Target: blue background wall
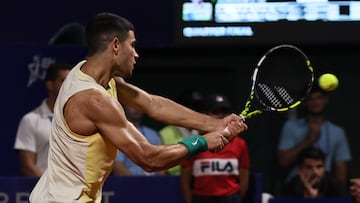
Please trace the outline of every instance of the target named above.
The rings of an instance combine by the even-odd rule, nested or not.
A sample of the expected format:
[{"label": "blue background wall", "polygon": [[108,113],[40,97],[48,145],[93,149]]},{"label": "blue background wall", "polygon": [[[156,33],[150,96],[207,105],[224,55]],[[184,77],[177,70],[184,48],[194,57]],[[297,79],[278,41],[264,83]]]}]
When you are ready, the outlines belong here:
[{"label": "blue background wall", "polygon": [[160,47],[172,45],[174,41],[174,37],[173,29],[174,25],[173,16],[173,0],[143,1],[125,0],[81,1],[48,1],[44,0],[32,1],[25,1],[15,0],[9,1],[4,5],[2,4],[0,8],[0,24],[1,28],[0,37],[0,41],[12,42],[41,43],[47,43],[53,34],[62,26],[70,22],[87,23],[90,17],[97,13],[102,11],[113,12],[130,20],[136,27],[136,35],[139,41],[138,45],[144,47]]},{"label": "blue background wall", "polygon": [[[61,1],[57,2],[41,0],[35,2],[14,0],[0,6],[0,50],[2,62],[2,78],[0,82],[3,91],[1,117],[2,141],[0,145],[0,163],[5,164],[0,169],[0,176],[19,175],[17,156],[12,149],[17,126],[22,115],[39,104],[45,94],[41,81],[37,80],[29,87],[27,86],[30,76],[29,65],[36,61],[39,55],[44,64],[49,59],[74,63],[83,58],[86,53],[81,47],[71,47],[65,46],[49,47],[45,46],[54,33],[62,26],[70,22],[86,23],[91,16],[100,11],[114,12],[127,18],[135,24],[140,57],[135,69],[134,76],[130,81],[150,92],[174,98],[180,91],[193,87],[207,93],[220,92],[228,95],[234,107],[234,111],[239,112],[248,94],[249,78],[253,68],[260,56],[270,47],[266,45],[250,46],[217,46],[180,48],[175,46],[174,31],[175,27],[173,5],[173,0],[142,1],[127,0],[121,1],[105,0],[100,2],[84,1]],[[330,107],[328,113],[330,119],[345,127],[350,144],[354,160],[350,163],[350,175],[355,176],[360,176],[360,154],[357,117],[360,113],[356,96],[359,91],[358,76],[360,49],[359,44],[347,45],[337,45],[327,44],[319,46],[309,44],[305,46],[300,45],[311,59],[317,72],[330,71],[338,75],[340,82],[339,88],[331,94]],[[280,128],[286,117],[284,114],[268,114],[248,121],[250,128],[243,136],[248,142],[253,171],[264,173],[265,191],[273,192],[275,187],[274,182],[279,172],[276,166],[276,149]],[[158,129],[163,125],[146,118],[145,122]]]}]

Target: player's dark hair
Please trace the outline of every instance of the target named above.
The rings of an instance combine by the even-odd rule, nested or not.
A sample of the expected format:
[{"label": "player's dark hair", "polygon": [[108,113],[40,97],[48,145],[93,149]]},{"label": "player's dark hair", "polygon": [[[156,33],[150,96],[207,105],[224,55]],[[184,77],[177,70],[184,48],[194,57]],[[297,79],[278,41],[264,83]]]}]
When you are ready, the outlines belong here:
[{"label": "player's dark hair", "polygon": [[306,148],[301,151],[297,158],[297,166],[302,166],[306,158],[307,159],[312,159],[325,161],[325,156],[322,150],[319,148],[311,146]]},{"label": "player's dark hair", "polygon": [[134,31],[134,25],[126,19],[117,15],[110,13],[103,12],[97,14],[87,25],[85,31],[86,40],[89,51],[89,56],[93,55],[106,49],[106,47],[110,41],[117,37],[121,43],[128,38],[130,29]]},{"label": "player's dark hair", "polygon": [[72,68],[73,67],[69,64],[61,63],[52,63],[48,68],[46,72],[45,79],[43,80],[48,81],[55,81],[57,79],[59,71],[62,70],[71,70]]}]

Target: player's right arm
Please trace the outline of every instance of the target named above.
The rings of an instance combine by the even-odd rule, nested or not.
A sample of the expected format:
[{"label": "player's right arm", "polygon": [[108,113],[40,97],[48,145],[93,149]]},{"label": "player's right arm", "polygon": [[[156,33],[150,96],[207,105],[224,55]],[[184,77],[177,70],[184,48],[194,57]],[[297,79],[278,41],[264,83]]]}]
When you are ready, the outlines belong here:
[{"label": "player's right arm", "polygon": [[[72,96],[67,103],[64,110],[64,116],[71,130],[79,134],[86,136],[99,132],[104,138],[110,140],[115,146],[129,157],[132,161],[140,166],[147,171],[161,170],[167,168],[177,165],[188,156],[189,150],[184,144],[162,145],[152,145],[147,140],[126,118],[125,114],[122,107],[118,101],[110,96],[96,90],[91,89],[80,92]],[[203,135],[207,142],[208,149],[213,150],[218,150],[224,147],[229,141],[223,136],[228,132],[220,131]],[[233,131],[238,131],[243,130],[241,126],[235,124],[231,126]]]}]

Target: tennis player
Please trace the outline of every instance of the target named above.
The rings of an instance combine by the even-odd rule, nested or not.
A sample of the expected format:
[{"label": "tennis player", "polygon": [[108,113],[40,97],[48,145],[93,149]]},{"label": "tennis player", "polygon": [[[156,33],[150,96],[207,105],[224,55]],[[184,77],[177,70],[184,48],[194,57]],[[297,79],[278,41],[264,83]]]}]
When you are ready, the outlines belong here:
[{"label": "tennis player", "polygon": [[[122,17],[109,13],[98,13],[86,27],[86,38],[88,45],[88,58],[78,63],[69,73],[62,86],[55,104],[51,135],[49,140],[50,144],[48,163],[48,167],[37,183],[30,196],[30,203],[71,202],[90,202],[101,203],[102,187],[112,169],[118,148],[134,162],[149,172],[165,169],[179,164],[187,158],[200,152],[208,150],[216,152],[222,149],[233,137],[247,128],[239,116],[233,114],[223,119],[217,119],[191,110],[163,97],[149,94],[142,90],[126,82],[124,78],[131,76],[138,56],[134,46],[136,42],[133,25]],[[135,108],[162,122],[200,130],[210,133],[185,139],[178,144],[166,145],[152,145],[147,140],[126,118],[121,104]]]}]

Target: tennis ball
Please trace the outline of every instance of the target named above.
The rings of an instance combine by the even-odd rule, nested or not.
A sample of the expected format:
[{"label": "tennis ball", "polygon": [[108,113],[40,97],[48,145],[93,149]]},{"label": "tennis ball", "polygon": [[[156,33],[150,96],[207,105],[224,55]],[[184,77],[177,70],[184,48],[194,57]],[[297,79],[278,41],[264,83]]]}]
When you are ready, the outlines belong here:
[{"label": "tennis ball", "polygon": [[323,90],[328,91],[332,91],[336,89],[338,87],[339,83],[338,78],[333,74],[329,73],[325,73],[320,76],[318,81],[319,85]]}]

